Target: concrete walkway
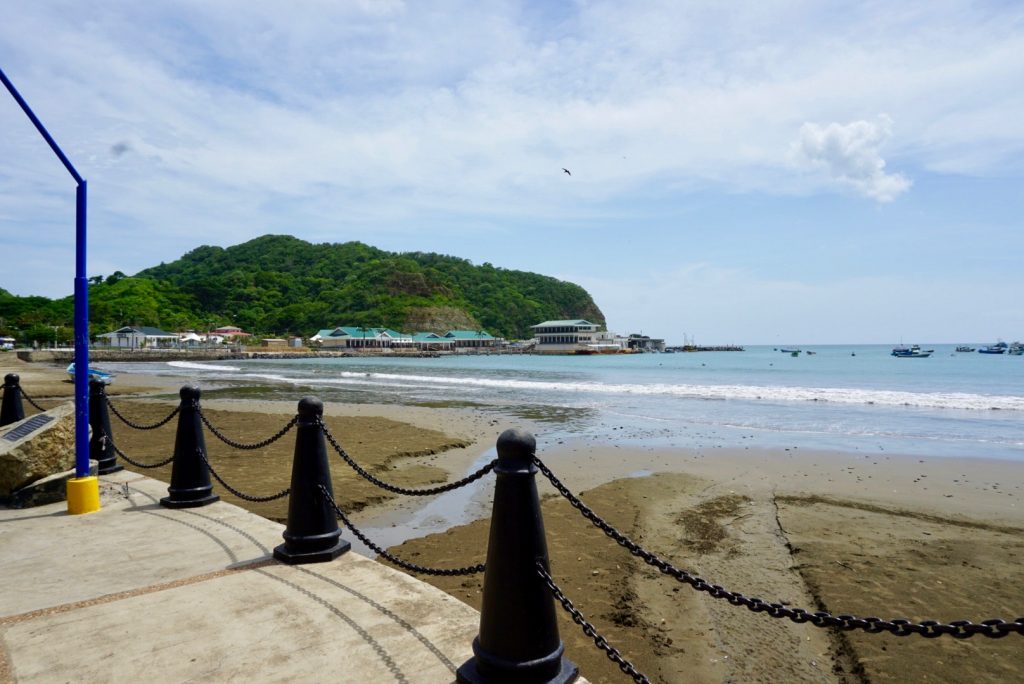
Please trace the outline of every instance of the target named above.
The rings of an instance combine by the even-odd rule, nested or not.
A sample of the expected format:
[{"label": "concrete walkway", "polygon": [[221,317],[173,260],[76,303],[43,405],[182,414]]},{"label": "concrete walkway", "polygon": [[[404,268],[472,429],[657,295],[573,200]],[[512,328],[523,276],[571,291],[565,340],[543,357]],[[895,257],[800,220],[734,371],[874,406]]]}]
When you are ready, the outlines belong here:
[{"label": "concrete walkway", "polygon": [[389,682],[454,682],[456,668],[471,656],[471,645],[480,624],[476,610],[422,582],[350,551],[331,563],[286,566],[271,559],[272,548],[282,542],[282,526],[221,501],[203,508],[170,510],[157,503],[167,492],[166,484],[126,471],[101,478],[101,511],[69,517],[64,503],[23,510],[0,510],[0,681],[33,682]]}]

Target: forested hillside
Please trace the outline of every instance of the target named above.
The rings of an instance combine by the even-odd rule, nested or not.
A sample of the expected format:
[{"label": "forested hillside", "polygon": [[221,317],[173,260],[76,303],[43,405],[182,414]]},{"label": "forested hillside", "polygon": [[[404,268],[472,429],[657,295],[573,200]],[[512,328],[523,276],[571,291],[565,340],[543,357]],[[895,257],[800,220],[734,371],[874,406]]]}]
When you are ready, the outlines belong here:
[{"label": "forested hillside", "polygon": [[[123,324],[150,325],[171,330],[208,327],[230,323],[257,333],[310,335],[320,328],[344,324],[388,327],[407,332],[424,330],[479,329],[512,339],[530,337],[530,326],[547,319],[584,318],[604,325],[604,316],[584,288],[546,276],[480,265],[455,257],[429,253],[391,253],[356,242],[314,245],[293,237],[267,235],[230,248],[201,246],[173,262],[147,269],[129,278],[119,272],[105,278],[94,278],[90,287],[90,319],[93,333],[106,331]],[[71,326],[72,297],[53,301],[42,297],[16,297],[0,289],[0,325],[23,331],[31,326]]]}]

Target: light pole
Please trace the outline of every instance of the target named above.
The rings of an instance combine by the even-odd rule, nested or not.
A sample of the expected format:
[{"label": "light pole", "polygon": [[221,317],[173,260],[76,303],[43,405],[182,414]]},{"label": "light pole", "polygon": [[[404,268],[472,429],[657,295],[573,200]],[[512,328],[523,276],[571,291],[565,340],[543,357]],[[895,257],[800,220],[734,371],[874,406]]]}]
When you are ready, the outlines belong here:
[{"label": "light pole", "polygon": [[91,512],[99,509],[98,478],[89,476],[89,416],[88,289],[86,276],[87,216],[87,184],[68,159],[6,75],[0,68],[0,79],[47,143],[76,182],[76,252],[74,286],[75,412],[75,478],[68,480],[67,489],[68,512],[74,514]]}]

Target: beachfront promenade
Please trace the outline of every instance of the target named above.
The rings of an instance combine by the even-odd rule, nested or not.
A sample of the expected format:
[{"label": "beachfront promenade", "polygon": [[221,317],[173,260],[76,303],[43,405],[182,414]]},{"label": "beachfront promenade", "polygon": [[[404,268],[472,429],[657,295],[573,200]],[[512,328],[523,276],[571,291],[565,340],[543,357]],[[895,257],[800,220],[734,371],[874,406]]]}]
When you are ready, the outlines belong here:
[{"label": "beachfront promenade", "polygon": [[201,508],[167,509],[157,503],[167,494],[167,484],[126,470],[101,477],[101,510],[87,515],[67,515],[65,502],[20,510],[0,509],[0,682],[369,681],[454,682],[456,669],[473,655],[471,645],[479,629],[479,614],[467,605],[418,580],[350,551],[329,563],[286,565],[272,559],[272,549],[281,543],[283,526],[221,501]]}]

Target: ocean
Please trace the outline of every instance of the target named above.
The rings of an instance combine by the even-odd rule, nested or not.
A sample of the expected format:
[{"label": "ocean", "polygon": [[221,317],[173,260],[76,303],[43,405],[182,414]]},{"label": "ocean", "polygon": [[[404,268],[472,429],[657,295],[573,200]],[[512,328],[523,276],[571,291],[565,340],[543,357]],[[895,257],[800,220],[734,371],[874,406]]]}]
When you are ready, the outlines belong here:
[{"label": "ocean", "polygon": [[701,448],[726,447],[815,449],[833,451],[1024,460],[1024,357],[954,352],[954,345],[921,345],[936,352],[928,359],[892,358],[889,345],[834,345],[801,347],[816,354],[795,357],[766,346],[750,347],[744,352],[710,352],[592,356],[479,355],[428,358],[310,358],[279,360],[97,364],[120,373],[140,372],[174,376],[203,387],[204,397],[296,400],[311,393],[328,402],[464,407],[534,420],[539,447],[579,439],[605,440],[627,446]]}]

